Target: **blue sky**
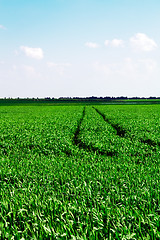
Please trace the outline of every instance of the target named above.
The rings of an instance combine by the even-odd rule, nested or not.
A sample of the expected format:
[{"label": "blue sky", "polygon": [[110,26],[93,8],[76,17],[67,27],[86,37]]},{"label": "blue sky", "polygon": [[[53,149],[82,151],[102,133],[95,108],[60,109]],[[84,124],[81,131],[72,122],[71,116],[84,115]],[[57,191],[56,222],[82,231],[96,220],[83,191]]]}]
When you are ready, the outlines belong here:
[{"label": "blue sky", "polygon": [[139,1],[123,0],[33,0],[0,0],[0,97],[27,97],[94,96],[160,96],[160,34],[159,30],[160,16],[159,12],[160,6],[160,0],[143,0]]}]

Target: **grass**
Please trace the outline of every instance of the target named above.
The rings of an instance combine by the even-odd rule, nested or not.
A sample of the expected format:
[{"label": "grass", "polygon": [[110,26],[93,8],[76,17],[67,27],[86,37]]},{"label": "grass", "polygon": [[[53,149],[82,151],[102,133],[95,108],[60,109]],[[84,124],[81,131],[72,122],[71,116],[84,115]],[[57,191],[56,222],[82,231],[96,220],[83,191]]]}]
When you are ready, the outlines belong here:
[{"label": "grass", "polygon": [[[160,239],[160,198],[159,174],[160,166],[159,130],[160,109],[159,105],[141,106],[93,106],[0,106],[0,160],[0,202],[1,206],[0,215],[0,239],[110,239]],[[122,127],[125,131],[124,136],[119,135],[115,126]],[[142,142],[149,138],[151,142]]]}]

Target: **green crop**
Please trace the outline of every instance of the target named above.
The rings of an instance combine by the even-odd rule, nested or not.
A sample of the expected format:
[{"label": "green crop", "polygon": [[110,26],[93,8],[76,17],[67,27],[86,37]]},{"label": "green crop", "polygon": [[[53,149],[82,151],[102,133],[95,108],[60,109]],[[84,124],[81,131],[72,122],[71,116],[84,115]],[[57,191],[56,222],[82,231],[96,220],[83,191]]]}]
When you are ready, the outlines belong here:
[{"label": "green crop", "polygon": [[0,213],[0,239],[6,239],[86,239],[160,239],[160,186],[159,182],[160,164],[160,105],[107,106],[97,105],[93,106],[16,106],[0,107],[0,202],[1,206]]}]

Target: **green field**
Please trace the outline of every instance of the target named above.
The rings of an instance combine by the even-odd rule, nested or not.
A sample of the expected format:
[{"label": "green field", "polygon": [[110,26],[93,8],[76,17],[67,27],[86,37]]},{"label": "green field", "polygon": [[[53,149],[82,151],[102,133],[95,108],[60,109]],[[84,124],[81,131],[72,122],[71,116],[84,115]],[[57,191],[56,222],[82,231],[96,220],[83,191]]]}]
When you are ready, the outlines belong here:
[{"label": "green field", "polygon": [[0,239],[67,239],[78,240],[116,239],[160,239],[160,118],[160,105],[103,105],[85,106],[79,104],[78,106],[73,105],[67,106],[0,106],[0,235]]}]

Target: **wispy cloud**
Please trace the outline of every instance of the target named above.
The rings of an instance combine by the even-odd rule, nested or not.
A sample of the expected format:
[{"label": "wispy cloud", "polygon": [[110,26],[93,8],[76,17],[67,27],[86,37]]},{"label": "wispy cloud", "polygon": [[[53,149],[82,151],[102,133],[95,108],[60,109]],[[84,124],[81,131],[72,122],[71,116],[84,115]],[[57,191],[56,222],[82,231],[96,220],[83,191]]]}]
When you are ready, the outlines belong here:
[{"label": "wispy cloud", "polygon": [[33,48],[25,46],[21,46],[20,48],[21,52],[22,50],[26,56],[29,57],[39,60],[43,59],[44,55],[43,57],[43,50],[40,48]]},{"label": "wispy cloud", "polygon": [[116,47],[123,47],[124,45],[124,41],[120,39],[113,39],[111,42],[111,46]]},{"label": "wispy cloud", "polygon": [[23,65],[22,68],[24,71],[30,75],[36,76],[36,72],[33,66],[25,65]]},{"label": "wispy cloud", "polygon": [[144,51],[148,52],[153,50],[157,48],[157,45],[155,41],[147,36],[146,34],[142,33],[138,33],[136,34],[132,37],[130,39],[130,43],[132,47],[136,50]]},{"label": "wispy cloud", "polygon": [[121,39],[114,39],[110,41],[109,40],[105,40],[104,45],[105,43],[105,46],[119,47],[124,47],[124,41]]},{"label": "wispy cloud", "polygon": [[14,64],[13,66],[12,64],[12,68],[14,72],[20,74],[18,75],[24,76],[25,74],[25,77],[29,77],[37,79],[38,78],[42,75],[37,71],[36,70],[34,66],[21,64],[19,65]]},{"label": "wispy cloud", "polygon": [[104,44],[106,45],[104,46],[109,46],[110,42],[109,40],[105,40]]},{"label": "wispy cloud", "polygon": [[145,59],[147,58],[141,59],[137,59],[137,60],[129,58],[125,58],[127,59],[122,59],[122,61],[121,62],[109,63],[105,63],[95,62],[93,66],[95,70],[102,74],[109,75],[130,76],[134,76],[139,75],[148,76],[149,74],[153,74],[158,67],[157,62],[153,59]]},{"label": "wispy cloud", "polygon": [[92,42],[86,42],[85,45],[86,46],[90,48],[94,48],[94,49],[99,47],[100,46],[96,43]]},{"label": "wispy cloud", "polygon": [[60,66],[65,67],[69,67],[72,65],[69,63],[57,63],[53,62],[49,62],[47,63],[48,67],[59,67]]},{"label": "wispy cloud", "polygon": [[69,63],[59,63],[51,62],[47,62],[47,66],[51,69],[53,69],[61,75],[63,75],[65,70],[73,65]]},{"label": "wispy cloud", "polygon": [[3,30],[7,29],[2,25],[0,25],[0,29],[5,29]]}]

